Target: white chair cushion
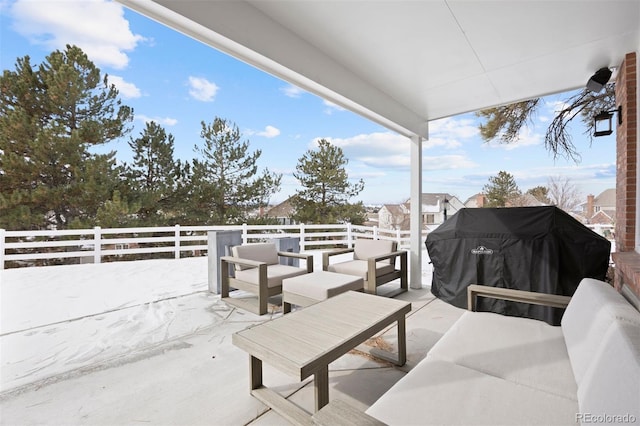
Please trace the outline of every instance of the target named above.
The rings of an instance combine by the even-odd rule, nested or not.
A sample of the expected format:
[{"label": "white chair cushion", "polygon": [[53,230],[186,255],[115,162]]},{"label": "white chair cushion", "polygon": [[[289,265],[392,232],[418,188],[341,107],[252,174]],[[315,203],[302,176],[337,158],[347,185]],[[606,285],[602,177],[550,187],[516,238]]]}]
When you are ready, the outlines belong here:
[{"label": "white chair cushion", "polygon": [[[328,271],[338,273],[358,276],[362,278],[363,280],[368,281],[368,262],[365,260],[354,260],[348,261],[328,265]],[[394,265],[383,262],[376,262],[376,276],[380,276],[391,273],[395,270]]]},{"label": "white chair cushion", "polygon": [[363,279],[352,275],[339,274],[325,271],[317,271],[312,273],[286,279],[283,282],[283,292],[296,294],[320,301],[350,290],[358,291],[363,289]]},{"label": "white chair cushion", "polygon": [[428,353],[428,357],[444,360],[522,385],[527,386],[563,397],[576,400],[577,389],[561,328],[552,326],[542,321],[516,317],[506,317],[495,313],[475,312],[465,312],[462,316],[447,332]]},{"label": "white chair cushion", "polygon": [[640,325],[639,313],[613,288],[609,284],[595,279],[586,278],[581,281],[570,302],[562,318],[561,325],[575,378],[579,387],[582,379],[593,357],[598,350],[608,329],[616,319],[624,319]]},{"label": "white chair cushion", "polygon": [[[255,244],[250,244],[235,246],[231,249],[233,257],[251,260],[260,262],[264,262],[269,265],[278,264],[279,260],[275,244],[271,243],[257,243]],[[250,269],[251,267],[236,265],[236,270]]]},{"label": "white chair cushion", "polygon": [[[267,286],[270,288],[282,285],[282,280],[288,278],[308,273],[306,269],[285,265],[276,264],[267,266]],[[258,285],[259,279],[259,268],[253,268],[236,271],[236,278],[239,280],[251,283]]]},{"label": "white chair cushion", "polygon": [[[395,251],[396,243],[392,241],[382,240],[372,240],[362,239],[356,241],[354,245],[354,260],[367,260],[368,258],[375,257],[391,253]],[[391,263],[391,259],[383,261],[386,263]]]},{"label": "white chair cushion", "polygon": [[566,425],[574,424],[578,405],[576,401],[527,387],[455,364],[444,361],[425,358],[368,409],[366,413],[389,425],[545,425],[561,424]]},{"label": "white chair cushion", "polygon": [[[635,417],[636,421],[640,421],[640,325],[623,320],[614,322],[608,330],[595,353],[588,354],[593,360],[585,373],[578,389],[578,400],[581,413],[603,414]],[[617,420],[613,419],[606,423],[634,423],[622,418]]]}]

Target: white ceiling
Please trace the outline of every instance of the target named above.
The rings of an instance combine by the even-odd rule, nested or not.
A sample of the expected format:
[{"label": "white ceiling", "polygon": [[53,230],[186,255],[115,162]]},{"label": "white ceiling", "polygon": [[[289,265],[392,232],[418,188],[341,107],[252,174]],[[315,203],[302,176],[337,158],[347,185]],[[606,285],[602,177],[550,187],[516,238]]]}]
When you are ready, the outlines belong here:
[{"label": "white ceiling", "polygon": [[626,53],[640,50],[640,0],[415,0],[411,1],[315,0],[118,0],[124,5],[268,72],[358,113],[404,135],[426,135],[429,120],[583,87],[597,68],[618,66]]}]

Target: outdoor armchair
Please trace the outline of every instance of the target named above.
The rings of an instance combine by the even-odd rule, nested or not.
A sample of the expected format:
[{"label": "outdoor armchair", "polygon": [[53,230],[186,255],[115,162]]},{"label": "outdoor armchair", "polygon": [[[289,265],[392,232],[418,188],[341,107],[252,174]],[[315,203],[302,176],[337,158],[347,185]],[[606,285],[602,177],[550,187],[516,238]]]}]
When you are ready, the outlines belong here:
[{"label": "outdoor armchair", "polygon": [[[227,303],[260,315],[267,314],[268,298],[278,294],[282,293],[282,280],[288,278],[313,272],[313,256],[289,252],[278,252],[274,243],[259,243],[231,247],[232,256],[223,256],[220,260],[221,282],[221,298]],[[257,306],[250,299],[242,298],[233,298],[229,296],[230,288],[240,289],[258,295]],[[280,257],[298,258],[306,261],[306,266],[302,268],[279,264]],[[230,270],[229,265],[233,265],[235,277],[230,276]]]},{"label": "outdoor armchair", "polygon": [[[333,272],[363,277],[365,293],[377,294],[377,287],[394,280],[400,278],[400,288],[387,296],[394,296],[408,290],[407,264],[407,252],[403,250],[397,250],[397,243],[392,241],[360,239],[355,241],[353,249],[340,249],[323,253],[323,270]],[[331,264],[329,259],[333,256],[352,252],[354,257],[350,260]],[[396,258],[399,258],[400,267],[396,270]]]}]

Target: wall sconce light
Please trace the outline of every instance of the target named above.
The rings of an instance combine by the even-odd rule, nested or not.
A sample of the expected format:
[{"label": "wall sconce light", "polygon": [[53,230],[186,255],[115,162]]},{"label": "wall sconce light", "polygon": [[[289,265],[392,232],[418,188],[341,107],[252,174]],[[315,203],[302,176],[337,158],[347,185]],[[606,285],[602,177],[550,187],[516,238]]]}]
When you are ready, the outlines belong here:
[{"label": "wall sconce light", "polygon": [[612,124],[612,120],[613,114],[617,112],[618,116],[618,125],[622,125],[622,106],[620,106],[616,109],[607,111],[603,111],[598,114],[594,117],[594,137],[597,137],[610,135],[613,133]]}]

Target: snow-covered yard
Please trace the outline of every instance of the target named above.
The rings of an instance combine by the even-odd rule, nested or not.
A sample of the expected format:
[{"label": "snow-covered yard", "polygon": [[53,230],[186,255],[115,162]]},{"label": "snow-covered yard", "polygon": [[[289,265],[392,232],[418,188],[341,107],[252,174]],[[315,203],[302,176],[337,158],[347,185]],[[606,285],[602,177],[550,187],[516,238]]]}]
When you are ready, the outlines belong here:
[{"label": "snow-covered yard", "polygon": [[3,391],[117,357],[195,331],[199,328],[215,323],[220,318],[215,313],[215,306],[219,298],[207,292],[207,258],[190,258],[179,260],[155,260],[114,263],[25,268],[2,271],[0,289],[1,319],[0,338],[1,368],[1,390]]}]

